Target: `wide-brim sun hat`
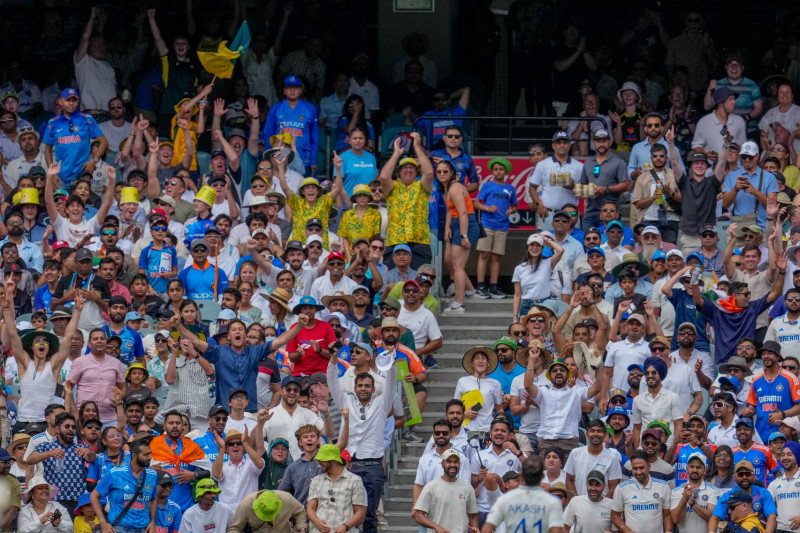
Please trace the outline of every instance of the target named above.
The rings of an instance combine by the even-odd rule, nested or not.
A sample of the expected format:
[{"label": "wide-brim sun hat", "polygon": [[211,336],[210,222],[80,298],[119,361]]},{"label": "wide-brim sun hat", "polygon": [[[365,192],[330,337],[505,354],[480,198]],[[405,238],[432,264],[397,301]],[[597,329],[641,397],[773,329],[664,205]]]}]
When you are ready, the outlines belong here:
[{"label": "wide-brim sun hat", "polygon": [[543,365],[545,368],[549,366],[553,356],[551,351],[544,347],[544,344],[538,339],[530,342],[527,346],[521,347],[516,351],[515,356],[516,361],[521,365],[525,367],[527,366],[528,354],[532,346],[538,347],[543,361]]},{"label": "wide-brim sun hat", "polygon": [[26,490],[21,494],[23,502],[28,503],[35,488],[42,485],[48,485],[50,489],[50,499],[53,500],[59,491],[58,487],[47,482],[47,481],[42,474],[36,474],[26,485]]},{"label": "wide-brim sun hat", "polygon": [[487,369],[485,373],[487,375],[493,372],[497,368],[498,362],[498,358],[496,353],[492,348],[485,346],[476,346],[465,353],[462,357],[462,366],[469,375],[473,375],[475,371],[473,363],[473,357],[477,354],[481,353],[485,354],[488,360]]},{"label": "wide-brim sun hat", "polygon": [[43,336],[47,338],[49,344],[47,357],[49,357],[58,351],[60,344],[58,337],[52,333],[42,329],[38,329],[29,332],[24,335],[21,340],[24,350],[29,353],[32,353],[32,343],[36,337]]}]

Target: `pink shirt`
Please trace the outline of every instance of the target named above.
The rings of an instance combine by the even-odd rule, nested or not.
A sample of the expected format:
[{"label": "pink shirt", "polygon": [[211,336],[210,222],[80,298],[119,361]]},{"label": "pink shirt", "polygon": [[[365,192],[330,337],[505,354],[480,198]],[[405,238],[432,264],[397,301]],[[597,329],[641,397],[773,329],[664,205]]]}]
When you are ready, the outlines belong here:
[{"label": "pink shirt", "polygon": [[109,356],[98,359],[89,353],[77,358],[72,364],[67,379],[75,385],[77,392],[77,405],[81,406],[84,401],[92,400],[97,402],[99,408],[100,420],[107,421],[116,419],[116,410],[108,403],[113,397],[113,387],[118,383],[124,382],[125,368],[119,360]]}]

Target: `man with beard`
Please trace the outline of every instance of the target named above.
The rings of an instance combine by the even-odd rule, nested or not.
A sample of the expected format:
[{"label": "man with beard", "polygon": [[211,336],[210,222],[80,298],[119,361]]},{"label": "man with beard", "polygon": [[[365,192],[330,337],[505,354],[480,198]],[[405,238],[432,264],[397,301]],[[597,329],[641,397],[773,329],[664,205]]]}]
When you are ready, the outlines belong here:
[{"label": "man with beard", "polygon": [[135,360],[146,365],[144,350],[141,335],[135,330],[126,325],[124,320],[128,310],[128,305],[123,296],[114,296],[110,298],[108,310],[109,318],[109,323],[102,328],[107,337],[118,336],[122,339],[122,349],[120,359],[126,366]]},{"label": "man with beard", "polygon": [[67,383],[77,391],[77,405],[81,405],[88,400],[94,401],[98,404],[100,417],[104,425],[116,424],[116,413],[110,402],[113,398],[113,387],[124,391],[126,387],[125,380],[125,368],[119,360],[106,354],[107,340],[105,332],[100,327],[89,332],[89,353],[76,359],[73,363],[68,374]]},{"label": "man with beard", "polygon": [[750,391],[747,400],[748,405],[743,412],[744,417],[756,415],[757,419],[755,427],[763,443],[768,440],[769,434],[778,430],[782,420],[800,414],[800,380],[793,374],[781,368],[780,363],[782,359],[780,344],[774,341],[765,341],[758,353],[764,365],[763,373],[756,375],[753,379]]},{"label": "man with beard", "polygon": [[777,531],[792,531],[798,521],[798,506],[800,502],[800,493],[797,489],[797,484],[800,477],[800,471],[798,467],[798,457],[800,457],[800,443],[789,441],[784,446],[781,453],[780,461],[783,468],[783,474],[777,477],[769,484],[768,489],[776,503],[777,509]]},{"label": "man with beard", "polygon": [[4,247],[9,243],[16,246],[18,253],[20,259],[25,262],[25,266],[40,273],[42,272],[44,263],[44,258],[40,247],[29,241],[24,236],[24,220],[22,215],[16,212],[13,212],[5,218],[5,224],[8,230],[8,236],[4,241],[0,241],[0,246]]},{"label": "man with beard", "polygon": [[441,460],[442,476],[434,479],[424,487],[415,502],[412,515],[418,524],[429,529],[440,530],[444,527],[440,524],[445,524],[448,530],[459,531],[467,530],[471,533],[478,533],[478,509],[473,488],[469,482],[459,478],[459,473],[461,469],[461,457],[457,452],[448,449],[442,453]]},{"label": "man with beard", "polygon": [[671,498],[670,513],[673,523],[678,526],[680,531],[693,532],[703,532],[707,526],[713,510],[722,491],[704,480],[708,463],[707,457],[699,452],[694,452],[688,458],[686,467],[687,479],[682,486],[678,486],[672,491]]},{"label": "man with beard", "polygon": [[609,389],[628,389],[628,375],[632,365],[641,365],[650,354],[648,343],[643,337],[645,330],[645,320],[640,314],[636,313],[628,316],[627,323],[627,335],[625,339],[615,342],[608,343],[602,378],[603,384],[599,409],[604,412],[608,403],[606,399]]},{"label": "man with beard", "polygon": [[599,216],[601,207],[606,202],[620,203],[620,194],[630,190],[632,183],[628,178],[625,162],[618,156],[610,150],[611,142],[609,132],[602,128],[594,132],[593,137],[596,154],[585,161],[581,175],[580,183],[586,185],[591,183],[597,186],[594,197],[587,200],[583,221],[583,228],[587,230],[593,227],[599,227],[602,223]]},{"label": "man with beard", "polygon": [[310,294],[316,301],[321,301],[322,297],[331,295],[339,291],[349,295],[359,285],[349,277],[345,275],[344,270],[345,263],[344,256],[341,252],[335,251],[329,254],[326,261],[322,261],[327,265],[327,273],[317,278],[312,284]]},{"label": "man with beard", "polygon": [[158,477],[156,499],[156,530],[160,533],[176,533],[179,531],[182,514],[180,507],[173,501],[169,498],[174,484],[171,476],[165,472],[161,471],[157,473]]},{"label": "man with beard", "polygon": [[583,533],[605,533],[611,529],[611,508],[613,500],[603,495],[606,485],[606,479],[603,473],[598,470],[593,470],[587,474],[585,493],[571,498],[563,512],[565,529],[572,528]]},{"label": "man with beard", "polygon": [[227,530],[233,515],[233,509],[224,503],[216,501],[221,491],[216,481],[210,478],[199,480],[194,490],[196,504],[184,510],[181,520],[181,531],[188,533],[223,533]]},{"label": "man with beard", "polygon": [[702,263],[704,266],[704,272],[706,276],[711,277],[715,276],[720,277],[724,274],[724,265],[722,253],[718,246],[719,242],[718,232],[715,225],[706,225],[701,229],[700,236],[702,245],[690,253],[696,254],[702,257]]},{"label": "man with beard", "polygon": [[[639,168],[633,171],[631,175],[636,182],[632,198],[633,205],[637,210],[636,216],[632,216],[633,221],[643,223],[647,226],[652,226],[657,229],[666,242],[673,244],[677,242],[680,217],[674,210],[668,200],[677,187],[674,171],[668,167],[667,146],[663,144],[654,144],[648,147],[648,158],[651,162],[653,168],[648,171],[644,172]],[[660,137],[660,126],[657,131],[654,127],[648,133],[658,131]],[[660,117],[647,120],[660,122]],[[649,136],[647,141],[653,139]],[[641,144],[647,144],[643,140]]]},{"label": "man with beard", "polygon": [[[303,269],[303,263],[308,256],[308,250],[300,241],[292,240],[287,243],[284,249],[283,261],[288,264],[288,268],[295,277],[294,294],[298,297],[307,296],[311,294],[312,285],[317,278],[325,273],[327,269],[327,265],[325,261],[321,261],[317,268],[307,269]],[[264,281],[270,286],[276,286],[277,282],[277,276],[281,270],[276,268],[270,263],[264,260],[259,261],[255,254],[253,258],[256,262],[266,274]]]},{"label": "man with beard", "polygon": [[124,299],[127,305],[131,300],[130,290],[124,285],[115,279],[117,272],[117,266],[113,259],[109,257],[105,257],[100,259],[98,273],[101,278],[105,280],[109,287],[111,298],[120,297]]},{"label": "man with beard", "polygon": [[675,364],[670,356],[669,341],[665,336],[655,336],[649,343],[652,356],[660,359],[667,366],[667,374],[662,380],[663,387],[675,393],[679,397],[684,414],[684,424],[691,415],[697,414],[702,406],[703,400],[702,390],[698,381],[693,367],[685,364]]},{"label": "man with beard", "polygon": [[717,447],[724,445],[730,446],[732,448],[738,444],[736,433],[735,423],[738,419],[737,414],[738,405],[734,394],[729,392],[719,392],[712,397],[711,408],[716,423],[713,428],[708,431],[708,440],[709,444]]},{"label": "man with beard", "polygon": [[[543,230],[552,230],[553,226],[552,222],[554,212],[560,211],[566,203],[577,204],[577,199],[571,190],[574,183],[580,181],[583,168],[582,164],[569,156],[570,145],[570,136],[566,130],[556,131],[552,138],[553,156],[537,164],[527,183],[532,200],[528,205],[535,206],[540,220],[538,227]],[[551,184],[549,177],[553,173],[566,175],[571,185]],[[542,186],[542,196],[541,201],[537,190],[538,186]]]},{"label": "man with beard", "polygon": [[163,426],[165,430],[164,434],[153,439],[151,444],[155,466],[159,467],[172,476],[175,484],[173,489],[172,498],[181,508],[185,512],[192,505],[193,481],[209,478],[211,466],[204,451],[193,441],[183,436],[183,422],[182,415],[177,411],[169,411],[165,414]]},{"label": "man with beard", "polygon": [[786,313],[776,318],[769,324],[765,337],[765,341],[774,341],[779,343],[781,347],[781,353],[784,357],[789,356],[800,356],[800,322],[797,321],[800,316],[800,288],[792,287],[785,292],[784,304],[786,308]]},{"label": "man with beard", "polygon": [[638,447],[643,426],[646,428],[650,422],[660,419],[667,420],[672,435],[668,443],[669,448],[666,456],[670,457],[674,452],[677,441],[674,435],[680,435],[683,427],[685,411],[678,395],[664,387],[662,382],[666,378],[668,369],[666,363],[660,358],[651,356],[646,359],[643,365],[645,381],[648,390],[642,392],[633,401],[632,417],[634,425],[632,437],[634,448]]},{"label": "man with beard", "polygon": [[766,486],[767,475],[779,466],[773,455],[771,450],[768,446],[754,442],[753,438],[755,433],[753,422],[750,418],[742,417],[735,423],[736,435],[738,444],[732,448],[733,454],[733,462],[736,464],[742,461],[747,461],[753,465],[755,478],[762,486]]},{"label": "man with beard", "polygon": [[[380,327],[382,319],[389,317],[394,318],[398,317],[402,306],[400,302],[394,298],[388,297],[381,301],[378,306],[380,313],[380,317],[375,318],[369,328],[365,328],[362,338],[366,341],[370,341],[370,330],[374,330],[377,336],[376,341],[381,342],[380,333]],[[415,350],[414,336],[410,330],[404,328],[398,339],[398,343],[408,348],[413,351]]]},{"label": "man with beard", "polygon": [[219,435],[224,439],[226,435],[225,429],[228,419],[228,411],[224,406],[219,404],[211,407],[209,411],[207,419],[209,427],[203,435],[192,439],[204,451],[209,462],[213,463],[217,455],[217,445],[215,435]]},{"label": "man with beard", "polygon": [[620,484],[615,492],[611,512],[611,521],[621,532],[626,529],[640,533],[648,533],[667,532],[673,530],[673,523],[670,514],[670,490],[667,483],[650,475],[650,462],[646,453],[638,449],[632,456],[630,460],[632,466],[633,478]]},{"label": "man with beard", "polygon": [[374,317],[371,313],[373,307],[372,302],[372,294],[368,288],[360,284],[353,291],[354,302],[353,309],[344,316],[361,328],[364,329],[372,322]]},{"label": "man with beard", "polygon": [[[370,301],[374,299],[375,295],[380,292],[383,285],[383,278],[376,262],[369,257],[369,247],[367,239],[357,239],[353,245],[353,251],[350,263],[345,272],[355,283],[369,291]],[[369,271],[369,277],[366,275]]]},{"label": "man with beard", "polygon": [[34,167],[39,167],[43,169],[45,165],[45,158],[44,154],[40,149],[40,137],[38,132],[33,128],[29,126],[27,127],[20,127],[17,139],[21,152],[19,156],[10,160],[6,155],[7,162],[3,172],[3,176],[5,180],[11,187],[15,187],[22,176],[31,175]]},{"label": "man with beard", "polygon": [[443,342],[442,334],[435,317],[431,311],[424,306],[420,293],[420,288],[416,280],[407,280],[403,285],[403,303],[398,319],[399,324],[409,329],[414,335],[416,350],[416,354],[421,358],[433,353],[441,347]]},{"label": "man with beard", "polygon": [[332,437],[334,429],[330,414],[326,411],[321,418],[312,411],[297,404],[297,400],[300,394],[301,388],[300,377],[288,376],[283,379],[281,384],[282,390],[280,404],[270,410],[270,417],[266,422],[264,429],[270,440],[277,438],[284,438],[290,443],[289,450],[293,460],[297,460],[303,452],[292,437],[298,428],[310,424],[316,426],[325,436]]},{"label": "man with beard", "polygon": [[120,152],[120,143],[125,140],[131,129],[132,123],[125,120],[125,112],[124,103],[121,98],[115,97],[108,101],[108,120],[104,122],[100,123],[99,127],[108,142],[108,149],[113,152]]},{"label": "man with beard", "polygon": [[735,512],[739,494],[744,493],[752,498],[752,510],[756,511],[758,518],[765,527],[766,531],[775,532],[777,523],[777,510],[775,501],[768,489],[755,483],[754,466],[748,461],[744,460],[735,464],[735,479],[739,489],[733,489],[720,496],[708,523],[708,531],[717,531],[720,521],[726,520],[730,523],[736,521]]},{"label": "man with beard", "polygon": [[[408,366],[409,371],[402,380],[413,384],[417,403],[421,413],[424,409],[427,398],[427,390],[423,382],[427,381],[428,375],[420,359],[415,352],[399,342],[401,335],[405,330],[396,319],[388,317],[382,320],[380,332],[381,340],[376,359],[376,365],[378,356],[386,360],[405,360]],[[413,426],[409,426],[403,430],[404,439],[416,442],[420,439],[413,430]],[[386,379],[387,373],[384,369],[381,373]],[[387,380],[388,384],[393,382]]]},{"label": "man with beard", "polygon": [[419,461],[412,491],[412,503],[411,516],[415,519],[417,514],[414,504],[420,499],[420,494],[428,484],[432,483],[438,475],[446,474],[445,455],[451,450],[460,459],[454,477],[465,481],[470,484],[470,488],[478,483],[478,475],[471,472],[481,469],[476,456],[472,455],[476,460],[471,461],[468,456],[458,452],[453,446],[450,438],[452,426],[447,419],[439,419],[433,423],[433,433],[432,437],[434,444],[433,448],[427,446]]},{"label": "man with beard", "polygon": [[[157,198],[161,202],[168,202],[165,197],[170,197],[174,203],[173,207],[174,211],[170,218],[182,224],[196,215],[193,204],[182,198],[187,188],[184,178],[189,179],[189,171],[184,169],[173,174],[171,168],[164,178],[163,192],[160,180],[152,175],[151,168],[148,166],[147,196],[154,202]],[[161,151],[172,152],[172,146],[161,143],[159,147],[159,166],[163,164],[168,165],[173,156],[168,153],[162,157]],[[193,150],[187,150],[187,156],[190,164]],[[191,143],[191,136],[186,134],[187,143]],[[186,157],[183,162],[188,162]]]},{"label": "man with beard", "polygon": [[[592,327],[598,328],[600,323],[603,323],[605,331],[610,330],[610,321],[609,317],[613,311],[613,306],[602,298],[603,290],[602,278],[598,275],[590,274],[585,280],[583,285],[577,288],[571,298],[566,311],[560,316],[558,321],[553,328],[554,340],[558,333],[563,331],[563,336],[565,343],[570,339],[575,340],[575,328],[589,320],[593,320],[596,324]],[[602,345],[601,351],[606,347]],[[595,254],[593,249],[590,253]]]},{"label": "man with beard", "polygon": [[566,474],[566,487],[575,494],[585,495],[589,471],[599,470],[603,473],[607,481],[604,491],[605,495],[612,497],[615,489],[622,478],[621,463],[622,459],[618,451],[614,449],[609,449],[604,446],[606,431],[605,423],[599,419],[594,419],[589,422],[586,433],[587,446],[574,449],[570,454],[564,467]]},{"label": "man with beard", "polygon": [[[537,434],[540,427],[541,413],[538,405],[529,394],[525,388],[524,382],[526,373],[523,366],[523,372],[516,376],[512,381],[509,392],[510,397],[509,406],[511,415],[519,419],[514,424],[518,424],[519,432],[525,435],[529,441],[534,455],[539,453],[539,439]],[[547,381],[545,374],[545,366],[547,362],[540,351],[534,358],[534,366],[532,382],[538,386],[544,385]]]},{"label": "man with beard", "polygon": [[481,468],[478,477],[479,486],[478,503],[479,522],[485,522],[491,507],[488,498],[487,490],[483,482],[488,474],[492,473],[502,476],[508,471],[513,470],[518,472],[522,470],[521,458],[525,458],[516,446],[506,446],[513,437],[513,430],[508,419],[504,417],[497,417],[492,421],[489,436],[489,445],[478,453]]},{"label": "man with beard", "polygon": [[609,402],[608,415],[606,419],[606,425],[611,430],[609,435],[605,436],[605,448],[617,450],[622,455],[627,455],[629,451],[628,448],[629,439],[627,434],[630,423],[630,411],[625,406],[615,403],[627,401],[625,397],[617,394],[617,392],[625,394],[621,389],[618,391],[612,391],[612,397]]},{"label": "man with beard", "polygon": [[715,448],[707,442],[706,435],[706,421],[702,416],[697,414],[690,417],[684,425],[680,435],[681,442],[677,447],[675,453],[675,474],[674,483],[677,488],[686,482],[688,478],[688,462],[692,455],[699,453],[711,460],[713,460]]},{"label": "man with beard", "polygon": [[378,530],[374,522],[370,523],[367,505],[377,507],[378,502],[368,496],[369,488],[365,486],[359,476],[345,468],[339,448],[332,444],[327,444],[321,447],[314,459],[319,462],[323,473],[313,478],[309,490],[309,498],[307,508],[308,519],[317,531],[331,531],[335,527],[346,532],[364,523],[363,533],[374,533]]},{"label": "man with beard", "polygon": [[[158,475],[154,469],[150,468],[151,450],[148,438],[135,440],[130,445],[131,459],[129,463],[114,468],[104,475],[90,495],[91,502],[103,533],[114,533],[115,527],[129,533],[155,532],[155,525]],[[107,499],[109,508],[108,516],[104,513],[105,506],[100,502],[101,498]],[[129,502],[135,497],[135,503],[120,517]]]},{"label": "man with beard", "polygon": [[191,255],[193,262],[179,273],[178,278],[186,288],[186,298],[197,300],[216,300],[229,285],[227,276],[223,269],[216,269],[208,260],[209,246],[207,241],[203,238],[193,239],[191,246]]},{"label": "man with beard", "polygon": [[[515,356],[518,346],[516,341],[510,337],[505,336],[495,342],[493,346],[498,358],[498,364],[496,369],[487,376],[496,380],[500,383],[503,394],[503,410],[509,413],[511,388],[514,379],[525,373],[525,367],[518,363]],[[519,417],[514,415],[514,421],[515,425],[519,425]]]},{"label": "man with beard", "polygon": [[[462,401],[457,399],[451,399],[446,403],[444,419],[450,424],[450,433],[448,437],[451,448],[456,450],[469,459],[470,464],[477,460],[477,453],[472,445],[467,441],[467,432],[463,425],[464,415],[465,409]],[[425,447],[426,452],[434,449],[437,445],[435,439],[435,435],[431,435]]]},{"label": "man with beard", "polygon": [[43,461],[44,471],[44,476],[47,482],[60,488],[56,498],[64,507],[71,511],[75,509],[79,497],[86,492],[86,470],[85,463],[93,463],[97,455],[85,445],[77,443],[75,436],[77,427],[74,415],[64,412],[55,417],[56,439],[38,444],[27,460],[28,464],[37,464]]},{"label": "man with beard", "polygon": [[[334,403],[339,408],[348,407],[350,416],[349,450],[353,458],[351,471],[362,478],[368,497],[364,532],[377,530],[376,510],[382,494],[385,475],[383,464],[384,450],[383,444],[386,420],[392,410],[397,391],[397,387],[389,387],[378,397],[373,400],[375,391],[374,380],[370,374],[358,374],[355,379],[355,395],[345,394],[338,378],[337,358],[331,357],[327,369],[327,380]],[[394,361],[401,355],[386,351],[383,358],[389,361],[389,367],[384,369],[386,382],[394,384],[397,380],[397,366]],[[394,324],[384,323],[382,333],[386,342],[393,345],[396,341],[395,333],[400,331],[394,320]],[[313,483],[309,497],[309,512],[313,500],[314,488]]]},{"label": "man with beard", "polygon": [[550,383],[539,386],[533,382],[537,356],[546,357],[547,352],[540,341],[533,341],[529,347],[524,386],[529,395],[539,405],[541,412],[541,422],[538,434],[540,450],[556,446],[568,453],[578,446],[578,427],[573,424],[564,424],[564,420],[580,420],[582,403],[593,397],[600,391],[602,366],[598,366],[593,384],[589,387],[583,379],[571,386],[572,371],[562,359],[555,359],[550,363],[545,374]]}]

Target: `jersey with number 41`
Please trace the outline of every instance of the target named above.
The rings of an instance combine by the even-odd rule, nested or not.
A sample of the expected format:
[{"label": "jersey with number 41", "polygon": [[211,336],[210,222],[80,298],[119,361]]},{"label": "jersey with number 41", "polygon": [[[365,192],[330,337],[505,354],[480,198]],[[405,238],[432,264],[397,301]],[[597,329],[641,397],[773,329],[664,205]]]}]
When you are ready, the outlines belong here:
[{"label": "jersey with number 41", "polygon": [[522,485],[518,488],[503,495],[493,505],[486,521],[496,526],[505,525],[506,533],[548,533],[551,527],[563,527],[564,522],[561,501],[541,488]]}]

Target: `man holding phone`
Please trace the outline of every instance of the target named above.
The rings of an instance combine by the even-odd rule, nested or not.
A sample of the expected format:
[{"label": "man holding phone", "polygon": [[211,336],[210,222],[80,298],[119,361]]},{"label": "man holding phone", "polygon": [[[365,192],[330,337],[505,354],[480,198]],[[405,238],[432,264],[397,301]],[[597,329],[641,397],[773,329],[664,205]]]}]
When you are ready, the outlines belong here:
[{"label": "man holding phone", "polygon": [[767,222],[766,206],[769,199],[776,199],[779,188],[774,174],[763,170],[758,167],[758,160],[759,150],[756,142],[748,141],[741,146],[740,153],[743,167],[728,174],[723,184],[723,207],[731,210],[732,221],[744,226],[755,223],[765,230]]}]

